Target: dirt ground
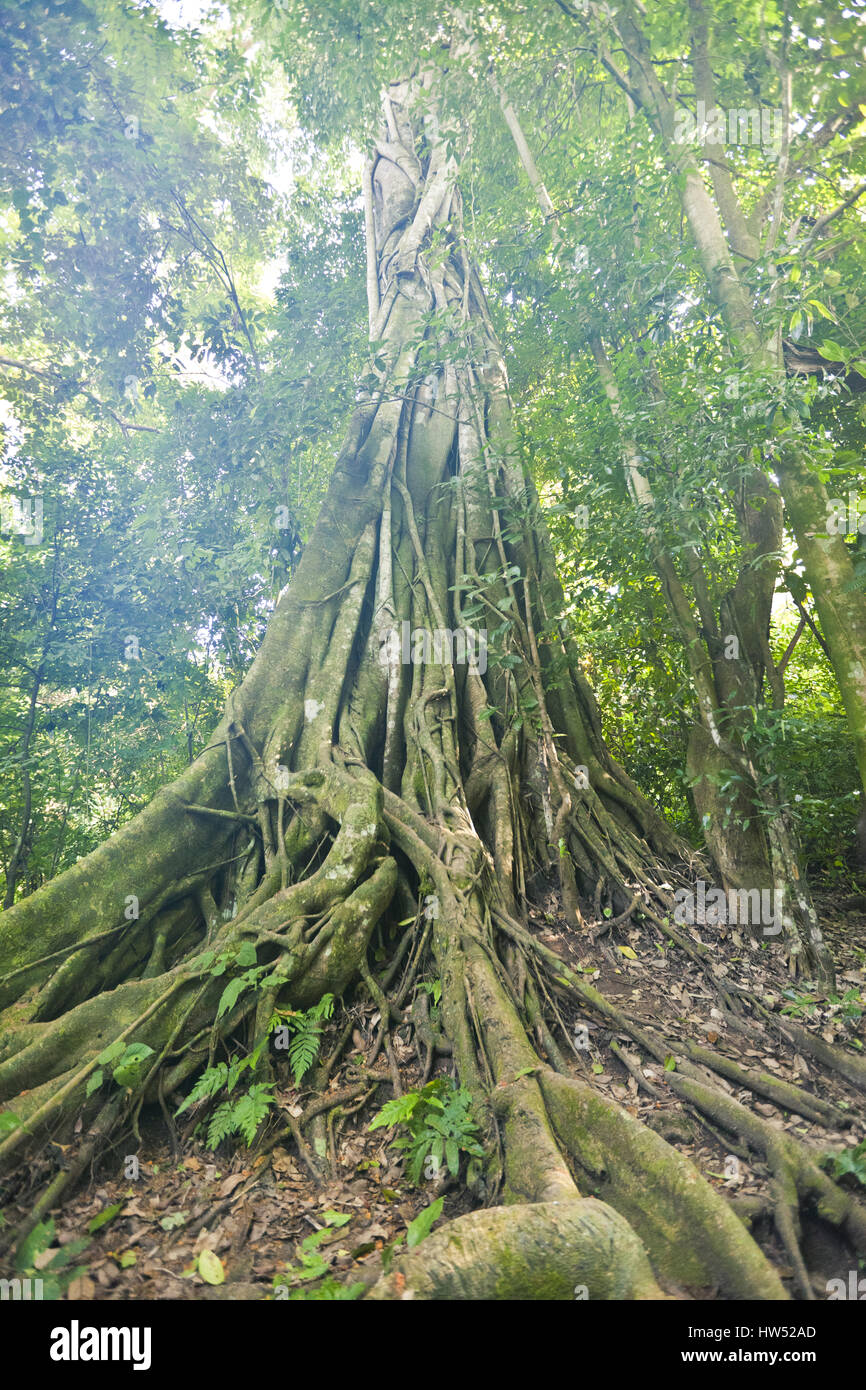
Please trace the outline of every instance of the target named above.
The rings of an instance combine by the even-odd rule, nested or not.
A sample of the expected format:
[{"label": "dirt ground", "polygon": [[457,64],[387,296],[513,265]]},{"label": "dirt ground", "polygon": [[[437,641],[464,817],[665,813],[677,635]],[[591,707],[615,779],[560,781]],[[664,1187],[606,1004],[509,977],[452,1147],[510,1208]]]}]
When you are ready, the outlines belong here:
[{"label": "dirt ground", "polygon": [[[300,1154],[291,1130],[311,1096],[289,1084],[277,1089],[278,1107],[251,1150],[225,1143],[213,1154],[190,1129],[190,1111],[174,1124],[157,1107],[141,1116],[139,1146],[113,1155],[57,1213],[53,1248],[86,1238],[90,1245],[74,1261],[78,1272],[64,1296],[84,1300],[235,1299],[329,1296],[322,1272],[343,1284],[371,1283],[418,1213],[441,1194],[444,1221],[476,1206],[480,1199],[447,1177],[410,1185],[391,1130],[367,1128],[374,1113],[393,1093],[388,1085],[328,1136],[333,1175],[320,1182],[314,1174],[315,1156]],[[850,1128],[833,1131],[799,1118],[718,1079],[714,1083],[749,1104],[778,1128],[792,1131],[822,1152],[851,1148],[866,1136],[864,1096],[804,1056],[771,1026],[762,1047],[725,1017],[706,971],[650,927],[615,930],[594,941],[566,927],[554,894],[533,913],[532,927],[545,943],[609,998],[669,1037],[703,1041],[740,1064],[792,1081],[836,1104],[851,1120]],[[790,979],[781,950],[771,943],[756,948],[737,928],[683,927],[695,943],[710,947],[711,975],[753,991],[766,1007],[859,1052],[866,1039],[866,912],[838,895],[818,896],[822,925],[837,964],[837,1002]],[[612,1034],[592,1017],[573,1012],[562,1016],[572,1034],[574,1071],[655,1128],[690,1157],[707,1180],[740,1203],[758,1208],[767,1188],[767,1169],[752,1155],[732,1152],[723,1135],[696,1121],[667,1089],[665,1067],[637,1055],[629,1038],[612,1036],[633,1069],[611,1050]],[[357,1080],[362,1049],[369,1051],[379,1018],[373,1007],[354,1010],[353,1051],[329,1082],[335,1092]],[[404,1090],[418,1087],[423,1069],[407,1031],[397,1030],[394,1051]],[[757,1217],[752,1231],[786,1278],[791,1276],[769,1220]],[[832,1277],[831,1257],[824,1259],[817,1227],[803,1233],[809,1268]],[[318,1280],[293,1276],[303,1260],[302,1242],[317,1231]],[[658,1099],[644,1091],[640,1077],[661,1094]],[[274,1276],[287,1275],[283,1289],[275,1291]],[[447,1056],[433,1072],[449,1074]],[[218,1261],[199,1260],[207,1249]],[[323,1044],[338,1030],[334,1020]],[[678,1288],[676,1297],[698,1296]]]}]

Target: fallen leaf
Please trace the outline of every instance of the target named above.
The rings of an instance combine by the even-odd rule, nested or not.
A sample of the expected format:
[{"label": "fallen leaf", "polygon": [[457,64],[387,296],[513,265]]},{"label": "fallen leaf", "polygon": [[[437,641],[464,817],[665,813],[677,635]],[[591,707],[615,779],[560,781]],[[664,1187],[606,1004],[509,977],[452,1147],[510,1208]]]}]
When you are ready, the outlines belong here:
[{"label": "fallen leaf", "polygon": [[96,1291],[96,1285],[88,1276],[84,1275],[71,1281],[68,1287],[67,1293],[67,1297],[70,1301],[85,1300],[93,1299]]},{"label": "fallen leaf", "polygon": [[241,1173],[230,1175],[224,1179],[217,1191],[218,1198],[227,1198],[241,1184],[245,1181],[248,1174],[241,1172]]},{"label": "fallen leaf", "polygon": [[198,1260],[198,1273],[205,1282],[211,1285],[221,1285],[225,1280],[225,1270],[222,1262],[216,1254],[210,1249],[203,1249],[199,1255]]}]

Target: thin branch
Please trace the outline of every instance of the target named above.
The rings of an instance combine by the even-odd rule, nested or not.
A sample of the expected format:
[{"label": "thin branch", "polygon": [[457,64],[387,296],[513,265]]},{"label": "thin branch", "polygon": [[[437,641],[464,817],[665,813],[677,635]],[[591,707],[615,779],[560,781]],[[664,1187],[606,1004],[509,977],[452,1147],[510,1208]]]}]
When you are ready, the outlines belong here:
[{"label": "thin branch", "polygon": [[132,431],[139,432],[162,433],[159,428],[135,423],[117,414],[115,410],[104,401],[86,388],[83,383],[66,377],[54,369],[47,370],[26,362],[0,357],[0,365],[20,370],[54,384],[71,387],[73,395],[82,395],[100,410],[106,414],[118,425],[125,435]]}]

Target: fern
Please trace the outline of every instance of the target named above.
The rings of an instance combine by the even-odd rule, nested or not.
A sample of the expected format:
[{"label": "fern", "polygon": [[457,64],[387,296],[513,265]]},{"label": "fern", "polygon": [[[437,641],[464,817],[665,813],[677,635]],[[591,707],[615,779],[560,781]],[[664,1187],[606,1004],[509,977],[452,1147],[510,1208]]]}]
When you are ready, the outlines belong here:
[{"label": "fern", "polygon": [[234,1100],[228,1099],[217,1108],[210,1120],[207,1133],[207,1148],[216,1149],[220,1143],[233,1134],[240,1134],[249,1148],[252,1144],[257,1131],[275,1100],[271,1093],[273,1083],[258,1083],[251,1086],[246,1093]]},{"label": "fern", "polygon": [[308,1025],[299,1030],[292,1040],[289,1050],[289,1061],[295,1084],[297,1087],[314,1062],[318,1053],[320,1042],[320,1031],[315,1025]]},{"label": "fern", "polygon": [[206,1069],[195,1084],[193,1089],[179,1107],[176,1113],[181,1114],[192,1105],[202,1100],[210,1098],[216,1094],[226,1085],[229,1073],[229,1067],[224,1061],[217,1065]]},{"label": "fern", "polygon": [[248,1148],[251,1145],[259,1126],[266,1116],[270,1107],[274,1102],[274,1098],[270,1093],[271,1083],[259,1083],[250,1087],[247,1093],[236,1102],[232,1111],[233,1128],[245,1139]]},{"label": "fern", "polygon": [[330,1019],[333,1015],[334,1003],[334,997],[332,993],[327,993],[322,996],[319,1002],[308,1011],[307,1016],[315,1021]]},{"label": "fern", "polygon": [[232,1114],[234,1106],[232,1101],[226,1100],[219,1106],[210,1119],[207,1134],[207,1147],[212,1150],[216,1149],[233,1131]]},{"label": "fern", "polygon": [[[428,1177],[436,1173],[444,1162],[453,1176],[458,1177],[462,1154],[469,1155],[476,1167],[484,1152],[478,1140],[478,1127],[473,1117],[471,1095],[465,1088],[455,1086],[440,1078],[430,1082],[419,1092],[413,1092],[387,1102],[370,1123],[369,1129],[401,1125],[407,1132],[393,1141],[392,1147],[405,1151],[407,1156],[406,1174],[412,1184],[419,1185],[423,1174]],[[432,1173],[425,1171],[427,1159],[432,1160]],[[472,1181],[472,1162],[468,1179]]]},{"label": "fern", "polygon": [[[224,1091],[226,1097],[211,1115],[207,1128],[206,1146],[212,1150],[233,1134],[239,1134],[250,1148],[257,1131],[275,1101],[271,1093],[273,1083],[254,1083],[245,1093],[233,1101],[232,1094],[242,1074],[249,1069],[254,1073],[262,1050],[267,1040],[266,1034],[251,1054],[242,1058],[232,1057],[228,1063],[221,1062],[205,1070],[177,1111],[178,1115],[192,1106],[212,1099]],[[315,1006],[305,1012],[274,1013],[269,1026],[286,1026],[293,1035],[289,1050],[289,1061],[297,1086],[318,1056],[324,1022],[333,1015],[334,994],[325,994]],[[237,982],[233,981],[227,990],[232,989]]]},{"label": "fern", "polygon": [[385,1104],[373,1119],[368,1127],[370,1131],[383,1127],[390,1127],[408,1122],[421,1098],[421,1092],[409,1092],[408,1094],[392,1099]]},{"label": "fern", "polygon": [[318,1003],[305,1012],[295,1012],[275,1016],[277,1026],[286,1026],[293,1035],[288,1055],[295,1085],[298,1086],[317,1058],[321,1042],[323,1022],[332,1017],[334,1005],[334,995],[329,993],[322,996]]},{"label": "fern", "polygon": [[206,1069],[178,1110],[178,1115],[193,1105],[211,1099],[223,1091],[227,1094],[211,1116],[207,1126],[206,1144],[209,1149],[215,1149],[232,1134],[240,1134],[250,1147],[261,1123],[274,1101],[271,1083],[254,1083],[245,1094],[233,1100],[231,1094],[244,1070],[256,1066],[257,1052],[245,1058],[232,1057],[229,1063],[223,1062]]},{"label": "fern", "polygon": [[258,1057],[258,1051],[246,1058],[232,1057],[229,1063],[221,1062],[214,1066],[206,1069],[199,1078],[190,1093],[178,1108],[177,1116],[194,1104],[213,1097],[224,1089],[230,1095],[244,1070],[256,1064]]}]

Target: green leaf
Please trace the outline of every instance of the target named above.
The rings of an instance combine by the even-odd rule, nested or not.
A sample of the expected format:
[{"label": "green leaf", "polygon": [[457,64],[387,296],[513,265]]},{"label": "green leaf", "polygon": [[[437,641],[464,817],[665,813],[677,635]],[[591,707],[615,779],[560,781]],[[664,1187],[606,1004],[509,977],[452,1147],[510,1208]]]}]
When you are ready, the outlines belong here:
[{"label": "green leaf", "polygon": [[168,1215],[162,1218],[159,1223],[161,1228],[167,1231],[173,1230],[183,1225],[187,1216],[187,1211],[179,1211]]},{"label": "green leaf", "polygon": [[225,988],[220,999],[216,1017],[218,1019],[232,1008],[240,995],[246,987],[246,983],[243,978],[237,978],[230,981]]},{"label": "green leaf", "polygon": [[215,1253],[208,1249],[203,1249],[198,1258],[198,1273],[205,1282],[211,1285],[221,1285],[225,1280],[225,1271],[221,1261]]},{"label": "green leaf", "polygon": [[121,1212],[123,1205],[123,1201],[109,1206],[105,1208],[94,1217],[88,1224],[87,1229],[90,1234],[93,1234],[114,1219]]},{"label": "green leaf", "polygon": [[259,1083],[250,1087],[249,1091],[235,1102],[232,1112],[232,1126],[245,1140],[248,1147],[252,1144],[259,1126],[266,1117],[270,1106],[274,1104],[274,1098],[270,1093],[273,1083]]},{"label": "green leaf", "polygon": [[104,1077],[104,1073],[102,1069],[97,1069],[89,1078],[86,1087],[86,1096],[88,1097],[103,1084]]},{"label": "green leaf", "polygon": [[387,1102],[368,1125],[369,1132],[384,1127],[390,1127],[408,1120],[412,1115],[421,1097],[419,1092],[410,1092],[403,1096],[395,1098]]},{"label": "green leaf", "polygon": [[117,1067],[113,1070],[113,1078],[118,1085],[126,1087],[134,1087],[141,1079],[147,1058],[154,1055],[154,1050],[146,1044],[138,1043],[129,1045],[124,1052]]},{"label": "green leaf", "polygon": [[826,339],[821,344],[819,349],[822,357],[829,361],[844,361],[847,356],[846,350],[836,340]]},{"label": "green leaf", "polygon": [[222,1141],[235,1131],[235,1127],[233,1119],[233,1103],[230,1099],[220,1105],[214,1113],[209,1122],[207,1134],[207,1147],[212,1150],[216,1149]]},{"label": "green leaf", "polygon": [[51,1258],[47,1264],[42,1264],[42,1269],[57,1273],[63,1270],[91,1244],[87,1238],[80,1238],[65,1245],[56,1251],[51,1253]]},{"label": "green leaf", "polygon": [[344,1226],[351,1220],[351,1214],[341,1213],[334,1210],[327,1210],[322,1215],[322,1219],[330,1226],[337,1228]]},{"label": "green leaf", "polygon": [[50,1247],[55,1235],[55,1222],[50,1218],[47,1222],[37,1224],[19,1246],[15,1258],[15,1266],[17,1270],[25,1270],[33,1267],[36,1255]]},{"label": "green leaf", "polygon": [[432,1203],[418,1214],[408,1226],[406,1240],[408,1248],[413,1248],[425,1239],[440,1216],[443,1208],[444,1201],[443,1197],[439,1197]]}]

